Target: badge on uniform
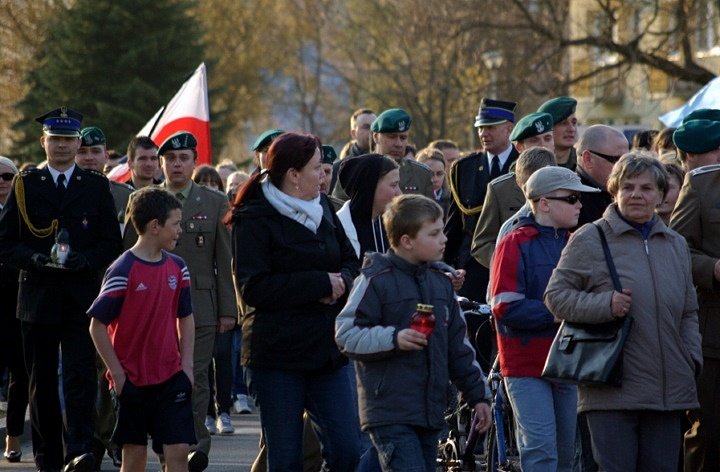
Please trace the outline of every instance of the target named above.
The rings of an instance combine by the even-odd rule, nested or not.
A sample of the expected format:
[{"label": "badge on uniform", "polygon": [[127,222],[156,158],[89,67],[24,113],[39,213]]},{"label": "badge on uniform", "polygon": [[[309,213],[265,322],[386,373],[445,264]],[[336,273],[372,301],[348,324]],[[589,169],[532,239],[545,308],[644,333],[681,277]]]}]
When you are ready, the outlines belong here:
[{"label": "badge on uniform", "polygon": [[198,234],[196,237],[196,245],[201,248],[204,247],[205,243],[205,239],[203,234]]},{"label": "badge on uniform", "polygon": [[87,230],[89,225],[88,222],[87,218],[88,217],[84,216],[81,223],[84,230]]}]

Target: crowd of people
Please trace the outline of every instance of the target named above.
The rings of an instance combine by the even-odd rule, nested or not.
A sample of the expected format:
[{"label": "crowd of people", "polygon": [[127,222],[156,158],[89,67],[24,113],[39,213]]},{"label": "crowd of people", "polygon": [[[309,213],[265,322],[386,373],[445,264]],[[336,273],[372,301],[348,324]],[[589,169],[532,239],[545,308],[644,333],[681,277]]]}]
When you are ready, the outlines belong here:
[{"label": "crowd of people", "polygon": [[[1,319],[0,364],[9,371],[5,461],[19,463],[26,408],[29,404],[33,459],[38,471],[95,472],[106,454],[125,471],[146,470],[148,438],[166,471],[203,471],[212,460],[211,435],[234,433],[230,414],[260,410],[261,440],[253,471],[433,471],[451,382],[476,416],[476,429],[486,431],[491,421],[485,376],[496,351],[516,421],[521,468],[526,471],[720,471],[719,346],[714,334],[720,277],[720,245],[715,226],[720,172],[720,110],[693,111],[677,129],[638,133],[631,144],[620,130],[598,123],[578,134],[577,101],[558,96],[541,104],[535,112],[516,118],[514,101],[483,98],[474,122],[482,149],[463,154],[454,142],[443,137],[418,150],[410,144],[412,118],[404,109],[358,110],[350,116],[350,140],[339,153],[313,135],[269,128],[252,144],[256,168],[243,172],[231,161],[198,166],[195,135],[182,130],[158,144],[145,135],[132,138],[126,153],[127,175],[109,180],[109,147],[102,129],[83,125],[83,115],[64,106],[38,117],[46,161],[31,167],[0,156],[0,292],[8,307]],[[542,377],[544,362],[561,321],[600,324],[630,315],[634,322],[624,348],[621,386],[568,385]],[[494,332],[464,319],[456,300],[457,294],[492,305]],[[605,237],[623,288],[617,291],[607,268],[601,238]]]}]

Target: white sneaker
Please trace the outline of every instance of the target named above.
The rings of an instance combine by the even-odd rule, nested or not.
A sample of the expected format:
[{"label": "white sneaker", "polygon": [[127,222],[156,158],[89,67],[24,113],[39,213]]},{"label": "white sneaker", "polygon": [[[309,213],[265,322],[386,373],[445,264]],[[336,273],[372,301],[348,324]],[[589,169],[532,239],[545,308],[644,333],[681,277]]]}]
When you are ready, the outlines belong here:
[{"label": "white sneaker", "polygon": [[224,435],[228,435],[233,434],[235,430],[232,424],[231,419],[228,413],[221,413],[217,420],[217,427],[220,434]]},{"label": "white sneaker", "polygon": [[241,395],[243,394],[237,396],[235,401],[233,405],[236,413],[241,414],[248,414],[252,413],[252,410],[248,403],[248,399],[247,395]]},{"label": "white sneaker", "polygon": [[218,431],[216,426],[215,421],[212,417],[208,415],[205,420],[205,426],[207,429],[210,435],[216,435]]}]

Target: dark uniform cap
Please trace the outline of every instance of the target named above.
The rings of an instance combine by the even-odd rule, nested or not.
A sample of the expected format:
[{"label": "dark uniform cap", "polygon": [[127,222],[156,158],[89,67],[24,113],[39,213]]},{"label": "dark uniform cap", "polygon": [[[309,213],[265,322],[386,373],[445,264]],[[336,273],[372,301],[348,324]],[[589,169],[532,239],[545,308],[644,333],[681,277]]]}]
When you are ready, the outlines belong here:
[{"label": "dark uniform cap", "polygon": [[270,129],[265,131],[257,137],[251,148],[252,151],[257,151],[266,147],[278,136],[286,132],[280,129]]},{"label": "dark uniform cap", "polygon": [[554,125],[566,119],[576,111],[577,102],[578,101],[570,97],[556,97],[545,102],[538,108],[537,112],[548,113],[552,116]]},{"label": "dark uniform cap", "polygon": [[189,131],[179,131],[166,139],[161,145],[158,151],[158,155],[164,155],[165,152],[173,150],[195,149],[197,145],[196,139]]},{"label": "dark uniform cap", "polygon": [[81,147],[86,147],[106,144],[106,140],[105,136],[103,132],[100,128],[96,127],[87,127],[80,130],[81,140]]},{"label": "dark uniform cap", "polygon": [[475,118],[474,126],[477,127],[500,124],[506,122],[515,122],[515,117],[514,110],[517,104],[514,102],[495,100],[487,98],[482,98],[478,114]]},{"label": "dark uniform cap", "polygon": [[673,132],[673,141],[676,147],[683,151],[695,154],[703,154],[714,150],[720,148],[720,121],[715,121],[703,119],[697,120],[698,119],[684,122]]},{"label": "dark uniform cap", "polygon": [[44,134],[50,136],[62,136],[79,137],[83,115],[64,106],[63,107],[53,110],[35,118],[35,121],[42,123]]},{"label": "dark uniform cap", "polygon": [[321,154],[322,152],[322,163],[327,164],[331,164],[337,159],[337,155],[335,150],[332,146],[326,145],[322,145]]},{"label": "dark uniform cap", "polygon": [[720,121],[720,110],[718,109],[701,108],[693,111],[686,116],[682,121],[684,123],[693,120],[701,120]]},{"label": "dark uniform cap", "polygon": [[546,133],[552,131],[553,127],[553,117],[548,113],[535,112],[525,116],[517,122],[513,129],[509,139],[512,141],[519,141]]},{"label": "dark uniform cap", "polygon": [[378,133],[390,133],[405,132],[409,130],[412,121],[410,115],[405,110],[398,108],[394,108],[383,111],[373,122],[371,126],[371,131]]}]

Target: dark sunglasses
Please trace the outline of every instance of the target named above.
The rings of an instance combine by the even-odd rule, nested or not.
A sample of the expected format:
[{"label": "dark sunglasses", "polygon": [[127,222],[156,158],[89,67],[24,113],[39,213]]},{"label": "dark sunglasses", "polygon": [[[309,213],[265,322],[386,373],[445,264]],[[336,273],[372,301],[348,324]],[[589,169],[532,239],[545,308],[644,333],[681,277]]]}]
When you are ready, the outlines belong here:
[{"label": "dark sunglasses", "polygon": [[579,201],[580,201],[581,197],[579,194],[570,194],[572,195],[565,196],[559,197],[561,196],[551,196],[541,197],[548,200],[552,200],[563,201],[571,205],[573,205]]},{"label": "dark sunglasses", "polygon": [[589,152],[598,156],[604,159],[613,164],[617,162],[622,156],[623,155],[609,155],[597,152],[598,151],[588,150]]},{"label": "dark sunglasses", "polygon": [[8,173],[4,173],[0,174],[0,178],[5,181],[11,181],[13,178],[15,174],[10,172],[6,172]]}]

